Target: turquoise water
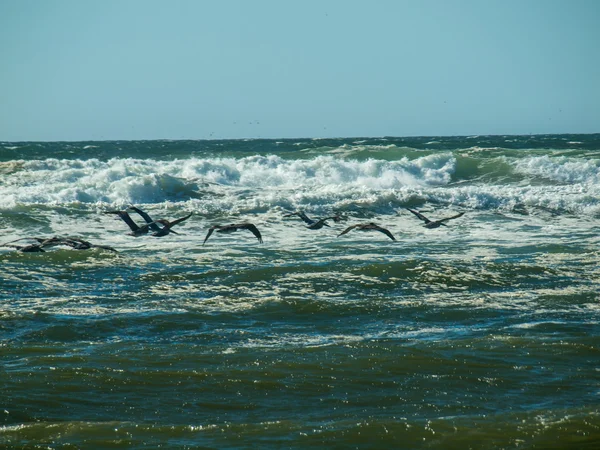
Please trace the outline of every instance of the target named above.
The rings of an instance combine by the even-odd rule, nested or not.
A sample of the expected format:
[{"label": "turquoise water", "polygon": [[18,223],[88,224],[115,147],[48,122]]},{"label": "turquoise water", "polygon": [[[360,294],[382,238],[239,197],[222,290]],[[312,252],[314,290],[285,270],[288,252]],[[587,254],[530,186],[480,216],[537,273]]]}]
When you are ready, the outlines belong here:
[{"label": "turquoise water", "polygon": [[[23,253],[8,245],[0,249],[0,448],[29,448],[519,448],[594,449],[600,447],[600,276],[598,225],[600,218],[600,135],[553,135],[301,140],[88,142],[80,143],[0,143],[0,227],[3,243],[28,244],[31,237],[74,236],[119,250],[52,248],[43,253]],[[125,208],[133,203],[157,218],[191,217],[174,228],[179,235],[132,237],[125,223],[104,211]],[[265,241],[262,245],[250,232],[215,233],[202,245],[210,226],[241,222],[255,223]],[[344,218],[318,230],[308,230],[300,219],[284,215],[299,209],[316,218],[337,214]],[[435,219],[466,213],[437,229],[427,229],[406,207]],[[374,222],[392,232],[396,242],[377,232],[341,232],[351,225]]]}]

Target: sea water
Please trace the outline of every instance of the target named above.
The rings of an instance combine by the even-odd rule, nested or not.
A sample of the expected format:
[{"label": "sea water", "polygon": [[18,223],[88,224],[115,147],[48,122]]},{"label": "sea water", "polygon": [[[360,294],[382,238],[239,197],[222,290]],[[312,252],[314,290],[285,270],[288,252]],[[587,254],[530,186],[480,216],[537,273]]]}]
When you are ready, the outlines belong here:
[{"label": "sea water", "polygon": [[[518,448],[595,449],[600,447],[600,135],[549,135],[385,138],[185,141],[0,142],[0,264],[0,446],[7,448]],[[156,218],[174,219],[193,214],[172,229],[179,234],[132,237],[126,224],[108,210],[124,210],[134,204]],[[38,253],[23,253],[12,247],[55,236],[72,236],[117,249],[116,253],[97,248],[82,251],[59,245]],[[202,245],[210,226],[252,222],[261,232],[263,245],[247,229],[231,234],[215,233]],[[312,231],[296,216],[285,215],[302,210],[311,218],[341,216],[321,229]],[[350,226],[372,222],[390,231],[396,241],[377,231],[340,233]],[[438,228],[429,229],[407,207],[434,220],[465,213]],[[143,225],[143,219],[130,210],[131,218]]]}]

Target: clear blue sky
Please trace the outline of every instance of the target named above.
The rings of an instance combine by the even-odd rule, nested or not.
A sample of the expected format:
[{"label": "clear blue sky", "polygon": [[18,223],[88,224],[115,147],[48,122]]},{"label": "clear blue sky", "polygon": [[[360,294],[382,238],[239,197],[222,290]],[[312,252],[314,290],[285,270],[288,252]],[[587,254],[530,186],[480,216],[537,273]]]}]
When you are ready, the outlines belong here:
[{"label": "clear blue sky", "polygon": [[0,0],[0,140],[65,140],[332,137],[556,133],[600,133],[600,0],[329,0]]}]

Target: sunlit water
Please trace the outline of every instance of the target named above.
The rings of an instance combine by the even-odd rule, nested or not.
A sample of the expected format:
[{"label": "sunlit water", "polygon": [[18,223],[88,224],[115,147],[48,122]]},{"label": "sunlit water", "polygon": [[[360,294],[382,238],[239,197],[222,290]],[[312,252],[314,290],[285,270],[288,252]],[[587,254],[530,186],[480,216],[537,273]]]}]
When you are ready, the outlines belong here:
[{"label": "sunlit water", "polygon": [[[600,448],[600,305],[599,300],[600,136],[555,136],[255,141],[171,141],[70,143],[0,143],[0,226],[3,243],[30,237],[75,236],[119,250],[52,248],[43,253],[22,253],[9,246],[0,248],[0,446],[11,448],[284,448]],[[125,208],[133,203],[158,218],[192,217],[174,228],[179,235],[131,237],[125,223],[104,211]],[[248,230],[226,235],[215,233],[202,245],[210,225],[252,221],[262,233],[263,245]],[[340,213],[345,219],[320,230],[308,230],[300,219],[283,215],[298,209],[316,218]],[[443,227],[428,230],[405,208],[417,209],[433,219],[466,212]],[[396,242],[381,233],[354,231],[338,236],[348,226],[372,221],[394,233]]]}]

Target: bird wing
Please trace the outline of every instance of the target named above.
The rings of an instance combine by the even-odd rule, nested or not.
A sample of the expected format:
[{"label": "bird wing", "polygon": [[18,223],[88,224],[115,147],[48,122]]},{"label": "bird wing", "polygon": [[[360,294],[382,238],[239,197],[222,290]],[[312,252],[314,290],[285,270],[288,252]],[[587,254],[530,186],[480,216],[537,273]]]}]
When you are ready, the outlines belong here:
[{"label": "bird wing", "polygon": [[306,223],[310,225],[314,223],[315,223],[315,221],[311,219],[302,211],[297,211],[292,213],[286,214],[282,217],[288,217],[297,216]]},{"label": "bird wing", "polygon": [[[165,219],[157,219],[154,223],[160,223],[164,227],[153,233],[153,236],[159,237],[164,236],[171,233],[176,234],[180,234],[175,231],[171,229],[173,224],[174,223],[172,223]],[[148,227],[152,224],[147,224]]]},{"label": "bird wing", "polygon": [[57,246],[62,244],[62,238],[56,237],[57,236],[50,238],[32,238],[39,242],[39,244],[42,248],[49,247]]},{"label": "bird wing", "polygon": [[417,217],[426,223],[430,223],[432,221],[420,213],[411,209],[407,208],[406,209],[412,213]]},{"label": "bird wing", "polygon": [[140,228],[133,220],[126,211],[106,211],[103,213],[108,214],[117,214],[129,227],[133,232],[137,232]]},{"label": "bird wing", "polygon": [[358,224],[350,226],[343,231],[339,234],[338,233],[338,237],[342,235],[346,234],[360,225],[361,224]]},{"label": "bird wing", "polygon": [[330,225],[325,221],[329,219],[324,218],[323,219],[319,219],[319,220],[309,225],[306,225],[306,228],[315,230],[320,229],[324,226],[330,227]]},{"label": "bird wing", "polygon": [[162,231],[161,230],[161,229],[151,217],[144,211],[132,205],[128,208],[139,214],[144,220],[150,229],[151,229],[156,232]]},{"label": "bird wing", "polygon": [[45,252],[45,250],[43,249],[41,244],[32,244],[24,246],[12,245],[12,244],[8,246],[15,248],[17,251],[22,252]]},{"label": "bird wing", "polygon": [[118,251],[112,247],[103,245],[99,245],[93,244],[88,241],[79,238],[73,237],[66,238],[57,238],[61,245],[66,245],[74,249],[79,250],[86,250],[92,248],[98,248],[115,252]]},{"label": "bird wing", "polygon": [[252,232],[257,238],[259,242],[259,243],[263,243],[262,237],[260,232],[257,227],[253,224],[244,224],[243,227],[244,228]]},{"label": "bird wing", "polygon": [[211,227],[210,227],[208,232],[204,240],[202,245],[206,244],[205,243],[209,238],[213,232],[217,227],[215,226]]},{"label": "bird wing", "polygon": [[464,212],[462,212],[460,213],[450,217],[444,218],[437,221],[441,223],[463,216],[461,215],[464,215]]},{"label": "bird wing", "polygon": [[[9,245],[6,244],[12,244],[12,243],[24,240],[32,239],[37,241],[40,242],[44,240],[43,238],[32,238],[24,237],[26,238],[21,238],[11,241],[5,242],[7,243],[0,244],[0,246],[9,246]],[[10,246],[12,247],[14,247],[15,246]]]},{"label": "bird wing", "polygon": [[105,250],[111,251],[114,252],[118,252],[116,249],[110,246],[102,245],[91,244],[92,247],[99,248]]},{"label": "bird wing", "polygon": [[169,223],[169,227],[173,227],[173,226],[182,222],[192,216],[192,213],[189,214],[189,215],[176,219],[170,222]]},{"label": "bird wing", "polygon": [[314,220],[309,218],[303,211],[299,211],[297,214],[305,223],[309,224],[309,225],[314,223],[315,222]]},{"label": "bird wing", "polygon": [[383,233],[395,241],[396,240],[395,238],[390,231],[386,229],[379,226],[376,226],[372,228]]}]

